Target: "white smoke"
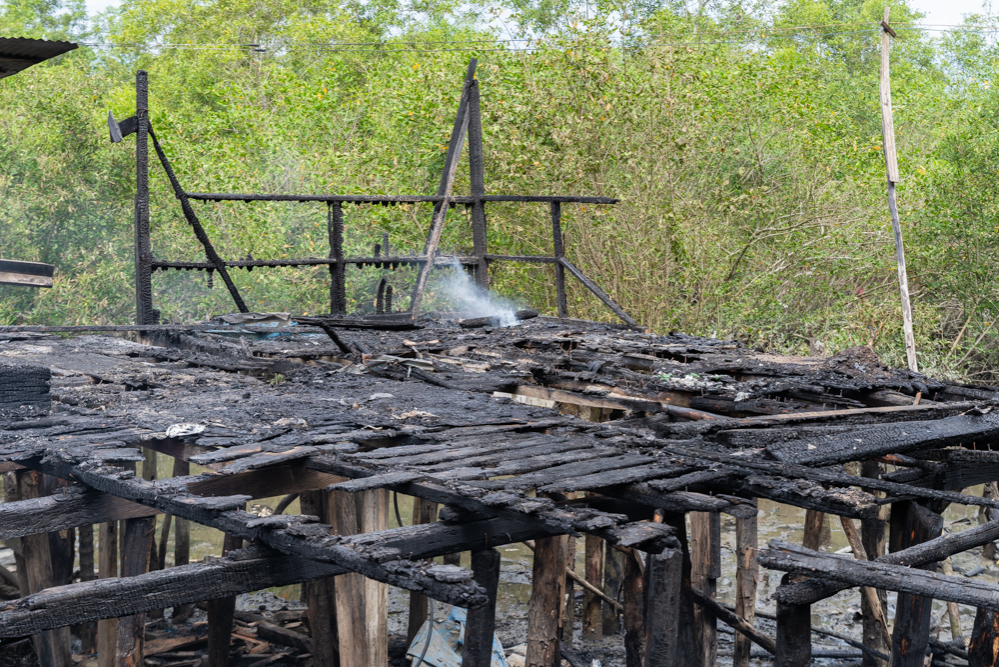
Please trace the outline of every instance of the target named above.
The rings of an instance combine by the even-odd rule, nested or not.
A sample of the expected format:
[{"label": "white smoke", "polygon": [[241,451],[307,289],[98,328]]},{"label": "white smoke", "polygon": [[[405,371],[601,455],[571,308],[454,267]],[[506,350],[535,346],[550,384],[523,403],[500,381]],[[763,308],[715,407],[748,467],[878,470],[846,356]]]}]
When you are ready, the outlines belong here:
[{"label": "white smoke", "polygon": [[516,306],[500,298],[475,284],[459,262],[455,259],[451,263],[450,268],[442,278],[438,288],[447,296],[449,304],[453,310],[462,312],[467,318],[492,317],[499,319],[499,326],[514,326],[518,321],[515,315]]}]

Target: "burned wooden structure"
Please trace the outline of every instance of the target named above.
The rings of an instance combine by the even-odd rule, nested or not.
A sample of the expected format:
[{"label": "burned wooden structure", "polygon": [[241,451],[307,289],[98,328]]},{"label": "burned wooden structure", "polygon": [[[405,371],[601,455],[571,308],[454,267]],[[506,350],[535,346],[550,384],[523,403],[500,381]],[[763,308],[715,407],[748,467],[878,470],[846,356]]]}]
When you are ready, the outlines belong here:
[{"label": "burned wooden structure", "polygon": [[[999,586],[933,572],[935,562],[999,538],[999,522],[941,536],[939,514],[949,502],[994,509],[999,499],[964,494],[961,489],[999,478],[991,445],[999,433],[996,390],[948,383],[882,366],[866,347],[825,359],[770,356],[730,341],[649,334],[631,327],[540,317],[512,327],[468,329],[436,317],[402,323],[333,321],[346,353],[315,325],[269,339],[155,327],[156,342],[1,330],[6,387],[25,386],[51,376],[51,409],[35,397],[30,409],[8,399],[0,444],[7,502],[0,506],[0,538],[18,546],[18,571],[7,578],[17,598],[0,604],[0,635],[11,652],[31,635],[44,664],[68,664],[69,631],[95,634],[100,664],[141,664],[144,616],[207,601],[206,665],[223,665],[246,653],[249,641],[295,643],[319,665],[387,664],[384,592],[389,585],[412,591],[412,621],[425,620],[427,597],[469,609],[463,665],[487,665],[499,562],[492,548],[531,540],[535,553],[526,660],[529,665],[555,665],[575,616],[566,587],[582,585],[586,598],[579,623],[591,634],[623,624],[628,665],[714,665],[719,621],[739,633],[735,664],[749,664],[752,642],[785,667],[810,663],[809,605],[851,586],[865,587],[865,654],[873,661],[894,653],[893,664],[923,664],[927,650],[993,665],[989,640],[961,646],[930,642],[927,622],[931,598],[979,608],[974,637],[988,637],[999,609]],[[822,513],[838,516],[857,533],[859,559],[820,553],[807,526],[804,546],[777,542],[757,553],[756,504],[762,498],[807,509],[811,526]],[[268,620],[233,635],[234,595],[271,586],[306,582],[310,636],[282,637]],[[165,567],[166,535],[191,521],[216,528],[229,535],[225,557]],[[738,583],[737,607],[724,607],[713,595],[720,560],[720,512],[736,518]],[[754,614],[758,564],[790,573],[777,591],[776,633],[761,631]],[[302,513],[261,516],[246,511],[253,499],[300,493]],[[415,498],[414,522],[389,529],[389,491]],[[147,461],[172,456],[174,476],[157,480]],[[586,575],[566,575],[577,545],[586,552]],[[67,536],[79,531],[79,570],[65,556]],[[879,593],[900,592],[894,619]],[[454,564],[459,552],[471,552],[471,571]],[[145,664],[172,664],[153,655]]]}]

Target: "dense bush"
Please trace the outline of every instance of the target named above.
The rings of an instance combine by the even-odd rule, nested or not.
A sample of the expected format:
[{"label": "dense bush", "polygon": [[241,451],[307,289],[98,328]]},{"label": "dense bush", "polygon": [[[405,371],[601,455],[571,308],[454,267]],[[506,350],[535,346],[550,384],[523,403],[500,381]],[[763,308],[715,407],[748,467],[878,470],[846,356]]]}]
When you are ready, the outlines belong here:
[{"label": "dense bush", "polygon": [[[799,353],[871,342],[888,362],[904,364],[893,245],[886,203],[877,90],[880,6],[855,0],[794,0],[784,3],[706,2],[695,12],[669,3],[603,4],[518,0],[494,7],[443,2],[236,0],[125,0],[121,7],[87,22],[79,4],[20,0],[0,4],[0,34],[74,38],[91,45],[0,83],[0,246],[3,256],[57,264],[56,288],[46,292],[0,286],[0,321],[8,323],[126,323],[133,317],[132,252],[133,142],[110,145],[104,122],[109,108],[119,119],[134,113],[134,70],[150,72],[152,122],[184,186],[191,191],[430,194],[435,191],[468,57],[480,59],[488,193],[589,194],[620,197],[617,207],[565,206],[567,254],[632,314],[655,329],[738,337],[750,344]],[[999,100],[988,79],[998,54],[976,31],[957,30],[937,40],[907,26],[919,18],[900,3],[891,12],[900,33],[892,48],[893,94],[902,179],[899,191],[921,363],[925,372],[994,382],[999,345],[993,322],[999,315],[997,163],[999,159]],[[271,258],[327,255],[326,208],[320,204],[204,204],[195,205],[223,257]],[[237,271],[234,277],[253,310],[328,311],[326,268]],[[366,254],[385,232],[400,251],[419,252],[430,217],[430,207],[346,207],[348,251]],[[231,309],[226,291],[197,272],[154,273],[155,300],[168,320],[188,320]],[[490,250],[500,253],[550,252],[550,228],[544,206],[503,204],[489,207]],[[203,258],[159,167],[153,169],[153,253],[177,261]],[[553,312],[552,274],[544,266],[494,265],[494,288],[508,296]],[[469,216],[459,208],[450,213],[443,246],[449,253],[470,251]],[[377,274],[369,270],[349,273],[349,300],[358,310],[370,309]],[[577,283],[570,284],[570,314],[599,320],[613,317]],[[401,296],[411,275],[401,271],[391,276]],[[455,191],[468,191],[467,170],[462,170]]]}]

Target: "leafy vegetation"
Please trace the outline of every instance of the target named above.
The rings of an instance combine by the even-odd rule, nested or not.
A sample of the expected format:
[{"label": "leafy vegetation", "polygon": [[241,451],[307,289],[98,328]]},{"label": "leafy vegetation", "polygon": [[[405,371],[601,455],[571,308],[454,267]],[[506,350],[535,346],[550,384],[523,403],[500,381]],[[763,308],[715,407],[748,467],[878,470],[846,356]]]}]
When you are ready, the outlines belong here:
[{"label": "leafy vegetation", "polygon": [[[79,0],[2,0],[0,34],[75,39],[91,45],[0,82],[0,242],[3,256],[57,264],[56,288],[45,291],[0,286],[0,321],[7,323],[127,323],[132,316],[133,141],[110,145],[104,123],[109,108],[119,119],[134,114],[134,71],[150,72],[152,123],[188,191],[432,194],[437,184],[467,58],[480,58],[488,192],[619,196],[616,207],[564,206],[567,255],[637,318],[657,330],[737,337],[752,345],[797,353],[871,343],[889,363],[904,364],[893,245],[887,212],[877,90],[882,4],[862,0],[706,1],[695,10],[676,2],[513,0],[490,6],[441,0],[204,0],[124,0],[121,7],[88,19]],[[989,78],[999,60],[997,46],[977,30],[955,30],[936,38],[912,25],[920,18],[903,2],[892,2],[892,82],[902,182],[899,191],[922,371],[993,383],[999,364],[999,197],[999,97]],[[329,251],[323,204],[200,204],[196,208],[223,257],[325,256]],[[320,267],[234,273],[251,309],[328,311],[328,271]],[[419,252],[431,212],[427,206],[345,207],[348,252],[367,253],[387,232],[394,249]],[[155,300],[166,320],[189,320],[231,310],[227,292],[198,272],[154,273]],[[488,210],[492,252],[550,253],[548,210],[536,204],[494,204]],[[204,259],[161,171],[153,167],[153,253],[176,261]],[[550,268],[496,263],[492,286],[508,297],[554,312]],[[349,299],[354,309],[370,311],[379,274],[375,269],[349,270]],[[449,253],[470,251],[469,215],[454,208],[442,243]],[[570,283],[570,314],[595,319],[613,318],[581,285]],[[411,273],[391,274],[400,306]],[[461,171],[455,191],[469,188],[467,171]]]}]

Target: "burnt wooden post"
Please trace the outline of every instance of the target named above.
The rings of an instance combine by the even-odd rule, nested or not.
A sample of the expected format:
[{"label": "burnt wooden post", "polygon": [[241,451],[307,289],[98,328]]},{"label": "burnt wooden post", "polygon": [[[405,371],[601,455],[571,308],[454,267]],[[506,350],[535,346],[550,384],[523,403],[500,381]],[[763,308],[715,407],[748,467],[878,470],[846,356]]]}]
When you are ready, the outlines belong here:
[{"label": "burnt wooden post", "polygon": [[[388,663],[387,598],[388,586],[355,573],[338,576],[335,595],[341,667],[364,667]],[[340,491],[331,492],[329,511],[331,524],[340,536],[387,529],[388,519],[387,489],[376,489],[352,494]]]},{"label": "burnt wooden post", "polygon": [[692,561],[688,538],[686,515],[682,513],[673,513],[663,512],[662,517],[663,523],[673,527],[676,537],[680,544],[682,556],[681,579],[678,628],[677,635],[678,655],[682,665],[694,664],[689,656],[699,656],[695,618],[695,606],[692,588]]},{"label": "burnt wooden post", "polygon": [[[716,512],[690,512],[690,555],[692,567],[691,578],[691,586],[713,600],[716,593],[716,583],[721,573],[720,550],[720,514]],[[715,665],[717,654],[717,622],[715,616],[708,610],[699,605],[694,607],[694,620],[696,631],[698,650],[698,656],[691,662],[706,667]]]},{"label": "burnt wooden post", "polygon": [[468,136],[471,195],[476,198],[471,207],[473,252],[477,262],[474,271],[476,284],[485,290],[489,287],[488,263],[485,257],[488,248],[487,235],[487,223],[485,209],[485,202],[481,199],[485,194],[484,166],[482,136],[480,96],[478,80],[472,82],[469,99],[469,113]]},{"label": "burnt wooden post", "polygon": [[[148,481],[155,481],[157,478],[158,454],[155,450],[148,448],[143,448],[142,452],[144,459],[142,463],[142,469],[141,474],[142,478]],[[150,570],[160,569],[159,564],[159,550],[157,544],[155,532],[155,518],[154,521],[154,528],[152,536],[150,538],[150,560],[148,568]],[[163,610],[151,610],[147,615],[150,618],[163,618]],[[166,525],[166,519],[164,516],[164,525]],[[165,535],[163,539],[167,539]]]},{"label": "burnt wooden post", "polygon": [[538,539],[535,543],[531,597],[529,602],[527,643],[525,663],[526,667],[555,667],[561,661],[558,632],[564,607],[566,557],[566,536],[557,536]]},{"label": "burnt wooden post", "polygon": [[[20,543],[23,566],[29,593],[35,593],[54,586],[69,583],[56,577],[55,570],[61,560],[48,533],[38,533],[21,538]],[[41,632],[33,636],[35,650],[41,664],[47,667],[68,667],[72,665],[69,627],[65,627]],[[32,471],[21,471],[14,474],[18,484],[18,494],[21,501],[42,497],[44,483],[42,474]],[[17,564],[20,571],[22,562]]]},{"label": "burnt wooden post", "polygon": [[[118,574],[118,547],[119,537],[118,522],[109,522],[100,525],[98,550],[99,564],[99,578],[116,578]],[[98,667],[115,667],[118,619],[114,618],[98,620],[97,642],[98,660]]]},{"label": "burnt wooden post", "polygon": [[[805,667],[811,663],[811,614],[810,605],[787,605],[777,602],[776,619],[776,652],[774,662],[775,667]],[[790,583],[791,579],[790,575],[786,574],[782,577],[781,585],[786,585]]]},{"label": "burnt wooden post", "polygon": [[[407,636],[407,643],[411,643],[422,626],[428,620],[428,599],[426,595],[410,591],[409,598],[409,612]],[[437,513],[437,503],[413,497],[413,524],[427,524],[434,521]]]},{"label": "burnt wooden post", "polygon": [[[736,613],[750,623],[754,622],[759,566],[755,556],[758,543],[758,530],[757,515],[736,519],[736,556],[737,560],[736,577]],[[748,667],[752,643],[749,638],[740,633],[735,633],[733,667]]]},{"label": "burnt wooden post", "polygon": [[[561,227],[561,203],[553,200],[550,204],[550,214],[553,234],[554,250],[554,258],[559,259],[564,257],[563,235]],[[558,316],[561,318],[567,317],[567,304],[565,286],[565,268],[560,262],[556,262],[555,266],[556,274],[556,283]]]},{"label": "burnt wooden post", "polygon": [[[308,619],[312,639],[313,657],[316,667],[337,667],[339,663],[339,640],[338,636],[335,595],[335,577],[331,577],[302,584],[308,608]],[[299,494],[301,514],[319,517],[320,521],[329,523],[329,511],[326,493],[322,491],[309,491]]]},{"label": "burnt wooden post", "polygon": [[330,293],[331,315],[345,315],[347,310],[345,290],[345,268],[343,250],[343,216],[342,201],[333,201],[328,204],[327,218],[329,242],[330,247],[329,258],[336,262],[329,265],[329,269],[331,280]]},{"label": "burnt wooden post", "polygon": [[803,532],[802,546],[812,550],[818,551],[821,547],[822,537],[825,515],[822,511],[810,510],[806,510]]},{"label": "burnt wooden post", "polygon": [[999,616],[996,612],[978,607],[968,650],[968,661],[969,667],[993,667],[999,663]]},{"label": "burnt wooden post", "polygon": [[441,199],[435,203],[431,225],[423,252],[424,260],[420,265],[412,294],[410,310],[414,317],[418,316],[420,304],[428,281],[429,275],[433,268],[440,241],[444,223],[453,199],[451,193],[458,163],[469,124],[468,103],[470,94],[475,82],[474,76],[477,62],[473,57],[469,64],[446,156],[443,170],[437,194]]},{"label": "burnt wooden post", "polygon": [[681,667],[686,662],[679,650],[679,619],[681,612],[681,596],[683,577],[683,552],[678,549],[667,549],[661,553],[650,555],[646,567],[646,580],[647,602],[645,620],[645,667]]},{"label": "burnt wooden post", "polygon": [[639,560],[641,556],[637,550],[632,549],[631,553],[626,556],[623,602],[624,612],[626,663],[627,667],[642,667],[644,663],[645,637],[645,598],[643,586],[644,574]]},{"label": "burnt wooden post", "polygon": [[[618,600],[624,578],[625,560],[625,555],[608,542],[604,542],[604,572],[603,591],[610,599]],[[620,617],[618,611],[609,604],[603,605],[602,634],[618,634],[620,630]]]},{"label": "burnt wooden post", "polygon": [[[155,528],[155,516],[124,520],[121,560],[121,577],[128,577],[140,575],[148,571],[151,541]],[[114,662],[115,667],[132,667],[143,664],[144,623],[146,619],[142,613],[118,618],[117,628],[117,654]]]},{"label": "burnt wooden post", "polygon": [[[235,609],[236,597],[223,598],[207,601],[208,623],[208,667],[227,667],[229,662],[231,639]],[[226,533],[223,543],[223,558],[229,553],[242,547],[242,539]]]},{"label": "burnt wooden post", "polygon": [[[933,598],[899,592],[896,604],[896,614],[893,625],[891,655],[891,667],[923,667],[929,638]],[[940,536],[942,532],[943,520],[941,516],[913,501],[892,503],[889,545],[890,551],[895,552]],[[935,569],[935,563],[919,567],[929,570]]]},{"label": "burnt wooden post", "polygon": [[[599,589],[603,589],[604,577],[604,556],[603,539],[586,533],[584,538],[585,560],[585,580]],[[603,635],[603,625],[601,611],[601,598],[588,590],[584,591],[582,623],[582,636],[586,639],[592,639]]]},{"label": "burnt wooden post", "polygon": [[483,606],[469,609],[467,615],[462,662],[462,667],[487,667],[491,665],[493,639],[495,628],[495,612],[501,560],[499,552],[494,549],[472,551],[472,568],[475,581],[486,590],[489,602]]},{"label": "burnt wooden post", "polygon": [[[888,506],[880,506],[877,518],[861,519],[861,540],[869,560],[874,560],[884,555],[886,550],[886,523]],[[861,596],[861,607],[864,645],[886,654],[890,651],[884,639],[880,621],[866,599]],[[880,477],[882,464],[874,461],[861,462],[861,476],[876,479]],[[887,662],[865,652],[862,656],[862,667],[887,667]],[[887,595],[885,589],[876,589],[881,610],[887,610]]]},{"label": "burnt wooden post", "polygon": [[[174,521],[174,532],[175,536],[174,549],[174,566],[188,565],[190,561],[190,529],[188,520],[177,516]],[[176,625],[184,622],[193,614],[194,604],[186,604],[173,608],[172,621]],[[172,473],[174,477],[182,477],[190,474],[190,463],[177,457],[174,462]]]},{"label": "burnt wooden post", "polygon": [[[94,525],[86,525],[79,529],[79,546],[80,582],[91,581],[96,578],[96,572],[94,556]],[[96,652],[96,624],[92,622],[86,622],[80,626],[78,633],[81,640],[81,649],[83,654],[87,655]]]},{"label": "burnt wooden post", "polygon": [[152,259],[149,222],[148,141],[149,124],[148,107],[148,73],[140,69],[136,74],[136,187],[134,238],[134,249],[136,304],[136,324],[156,324],[156,318],[152,303],[151,268]]}]

